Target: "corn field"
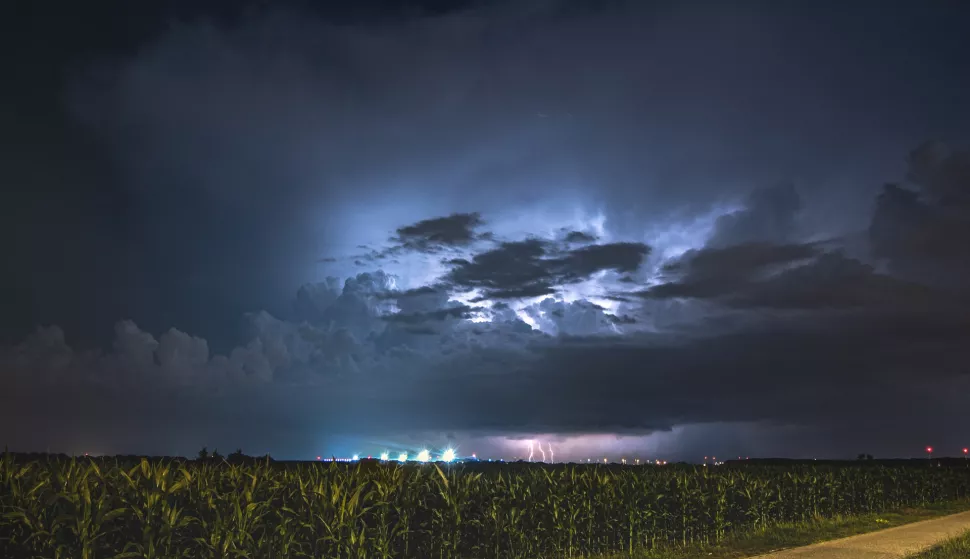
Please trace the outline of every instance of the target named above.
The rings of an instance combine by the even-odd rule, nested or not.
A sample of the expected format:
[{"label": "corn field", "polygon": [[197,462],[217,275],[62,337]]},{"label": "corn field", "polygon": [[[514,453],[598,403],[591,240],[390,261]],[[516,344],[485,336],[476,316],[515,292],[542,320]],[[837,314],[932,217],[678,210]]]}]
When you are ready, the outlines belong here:
[{"label": "corn field", "polygon": [[734,531],[762,530],[776,523],[882,511],[965,498],[970,490],[969,470],[907,466],[866,466],[618,467],[587,465],[427,465],[311,463],[302,464],[258,463],[241,464],[163,460],[74,459],[27,461],[6,454],[0,458],[0,557],[92,558],[377,558],[576,557],[718,541]]}]

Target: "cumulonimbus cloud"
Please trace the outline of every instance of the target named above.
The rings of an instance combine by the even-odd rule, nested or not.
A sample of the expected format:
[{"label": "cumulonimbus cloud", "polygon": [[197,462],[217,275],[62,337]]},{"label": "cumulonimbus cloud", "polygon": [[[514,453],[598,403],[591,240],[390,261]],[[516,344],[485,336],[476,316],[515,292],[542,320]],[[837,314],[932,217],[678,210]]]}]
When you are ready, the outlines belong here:
[{"label": "cumulonimbus cloud", "polygon": [[[883,274],[820,243],[754,242],[693,250],[663,266],[663,283],[626,296],[622,314],[583,300],[568,302],[550,296],[516,310],[502,299],[503,291],[554,288],[607,271],[622,277],[639,266],[650,248],[636,243],[565,245],[556,240],[527,239],[483,247],[445,272],[437,283],[401,291],[386,272],[364,273],[341,282],[333,278],[299,288],[295,303],[301,321],[281,320],[262,312],[250,316],[253,340],[223,356],[210,354],[205,341],[173,329],[157,339],[128,321],[119,323],[112,353],[73,351],[58,328],[47,329],[0,355],[7,384],[16,388],[0,407],[21,419],[36,415],[40,398],[49,404],[33,436],[57,445],[88,445],[86,432],[103,432],[117,417],[179,410],[169,424],[173,430],[204,422],[192,443],[200,446],[227,430],[249,432],[246,446],[278,444],[278,455],[313,447],[314,429],[328,429],[359,437],[404,440],[416,433],[444,432],[528,438],[530,433],[557,433],[560,438],[607,432],[643,435],[699,424],[792,425],[837,437],[839,426],[910,404],[913,392],[963,387],[961,349],[968,341],[966,315],[940,305],[900,305],[900,301],[929,291]],[[637,325],[671,299],[695,299],[716,305],[682,317],[684,326],[621,335],[611,328]],[[140,449],[137,432],[185,453],[170,433],[136,418],[104,445]],[[485,305],[470,306],[452,298],[468,287],[478,289]],[[100,410],[89,414],[68,400],[80,396]],[[756,309],[795,310],[802,314],[751,314]]]}]

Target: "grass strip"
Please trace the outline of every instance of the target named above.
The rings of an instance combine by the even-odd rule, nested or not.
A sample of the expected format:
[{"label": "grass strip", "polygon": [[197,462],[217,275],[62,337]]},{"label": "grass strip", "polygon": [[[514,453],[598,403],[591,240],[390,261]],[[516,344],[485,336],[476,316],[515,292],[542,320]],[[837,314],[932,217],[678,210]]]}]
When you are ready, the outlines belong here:
[{"label": "grass strip", "polygon": [[[923,508],[908,508],[893,512],[846,517],[822,518],[808,522],[777,524],[764,531],[739,533],[729,537],[717,545],[697,545],[654,550],[632,555],[621,554],[597,556],[593,559],[734,559],[750,557],[842,538],[944,516],[970,510],[970,499],[930,505]],[[970,546],[970,534],[961,541],[959,537],[951,546],[955,550],[949,555],[919,555],[919,559],[947,559],[956,558],[967,559],[970,555],[965,550],[970,548],[958,545]]]},{"label": "grass strip", "polygon": [[915,555],[910,559],[967,559],[970,555],[970,531],[967,532],[961,536],[948,540],[937,546],[932,547],[928,550]]}]

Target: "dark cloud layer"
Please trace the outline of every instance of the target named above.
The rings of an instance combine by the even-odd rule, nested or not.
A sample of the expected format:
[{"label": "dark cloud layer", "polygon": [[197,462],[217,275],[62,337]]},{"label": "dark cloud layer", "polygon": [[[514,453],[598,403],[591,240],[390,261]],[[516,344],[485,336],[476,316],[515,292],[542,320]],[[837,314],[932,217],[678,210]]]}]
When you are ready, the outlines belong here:
[{"label": "dark cloud layer", "polygon": [[640,294],[650,297],[716,297],[728,294],[780,267],[817,257],[818,251],[813,245],[799,244],[780,245],[761,242],[740,244],[722,248],[707,248],[689,251],[679,259],[664,266],[665,274],[682,276],[675,281],[669,281],[645,291]]},{"label": "dark cloud layer", "polygon": [[400,243],[400,248],[425,252],[436,252],[445,248],[468,246],[475,241],[487,238],[487,234],[478,236],[474,231],[484,223],[479,214],[454,214],[447,217],[427,219],[414,224],[398,228],[397,235],[393,240]]},{"label": "dark cloud layer", "polygon": [[787,245],[745,244],[719,249],[705,249],[685,255],[681,260],[666,267],[668,273],[686,269],[681,278],[638,292],[640,296],[650,298],[688,298],[715,299],[730,306],[788,309],[818,309],[862,307],[889,308],[896,306],[922,307],[946,303],[928,287],[876,272],[873,267],[838,252],[821,252],[816,245]]},{"label": "dark cloud layer", "polygon": [[873,255],[886,261],[892,272],[930,284],[957,287],[970,273],[970,246],[966,241],[970,236],[970,176],[966,169],[969,152],[951,152],[944,144],[931,143],[920,146],[910,154],[908,175],[914,182],[915,189],[895,184],[886,185],[877,200],[875,213],[868,231]]},{"label": "dark cloud layer", "polygon": [[[161,391],[151,382],[126,390],[95,390],[88,383],[15,384],[20,396],[4,403],[5,418],[32,418],[52,444],[64,445],[79,440],[97,441],[107,430],[131,442],[137,434],[170,433],[152,444],[175,449],[216,439],[230,444],[243,438],[259,449],[275,443],[287,453],[323,442],[335,431],[367,437],[446,431],[523,434],[549,432],[572,434],[609,432],[641,434],[672,429],[675,425],[715,422],[747,422],[809,426],[832,434],[848,425],[867,425],[875,415],[898,436],[937,437],[935,423],[945,418],[955,429],[968,426],[958,411],[958,393],[967,388],[962,351],[955,349],[970,341],[965,318],[912,315],[890,317],[841,317],[798,324],[781,321],[669,343],[657,339],[589,340],[537,344],[524,354],[506,348],[487,355],[461,354],[446,359],[433,369],[413,370],[406,356],[396,360],[397,366],[380,375],[333,379],[320,385],[292,386],[278,382],[249,386],[237,382],[216,394],[197,395],[183,391]],[[87,408],[84,431],[63,428],[63,423]],[[862,441],[834,436],[829,445],[847,452]],[[52,405],[42,412],[25,405],[43,394]],[[164,374],[166,363],[146,365],[145,373]],[[188,429],[187,441],[174,442],[174,428]],[[152,418],[160,414],[172,419],[163,429]],[[107,426],[120,415],[130,416],[125,425]],[[218,433],[227,424],[237,431],[233,437]]]}]

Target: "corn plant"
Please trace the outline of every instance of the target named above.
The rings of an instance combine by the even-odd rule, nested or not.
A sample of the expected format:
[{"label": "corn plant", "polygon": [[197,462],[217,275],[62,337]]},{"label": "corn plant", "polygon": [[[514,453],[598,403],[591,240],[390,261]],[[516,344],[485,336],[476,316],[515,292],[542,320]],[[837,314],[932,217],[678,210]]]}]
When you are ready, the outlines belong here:
[{"label": "corn plant", "polygon": [[880,512],[966,498],[970,495],[970,471],[964,468],[929,468],[912,466],[742,465],[707,468],[688,466],[613,467],[602,465],[452,465],[378,464],[374,465],[257,463],[241,464],[208,461],[23,458],[8,453],[0,457],[0,558],[156,559],[237,558],[506,558],[571,557],[616,553],[633,554],[674,545],[682,547],[719,542],[733,533],[764,530],[781,522],[809,522],[819,518]]}]

